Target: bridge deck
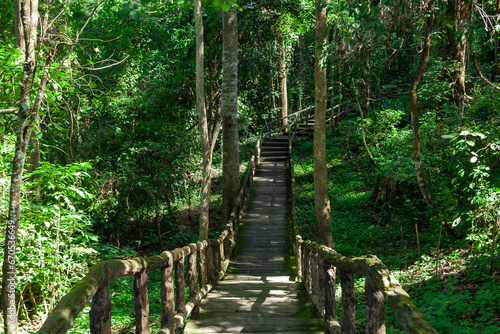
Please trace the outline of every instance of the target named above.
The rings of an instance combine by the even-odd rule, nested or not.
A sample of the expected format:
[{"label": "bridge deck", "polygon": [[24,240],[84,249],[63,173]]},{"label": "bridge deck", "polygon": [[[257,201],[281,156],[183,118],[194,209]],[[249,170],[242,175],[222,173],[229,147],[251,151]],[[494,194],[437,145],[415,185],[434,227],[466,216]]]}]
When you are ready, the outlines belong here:
[{"label": "bridge deck", "polygon": [[294,273],[290,267],[289,255],[290,256],[288,216],[288,199],[289,185],[286,164],[288,137],[280,137],[264,142],[261,161],[256,171],[252,193],[246,212],[241,222],[236,256],[232,262],[228,272],[230,273],[201,303],[199,320],[189,320],[183,333],[247,333],[258,332],[262,334],[271,333],[322,333],[322,320],[311,317],[311,309],[307,299],[307,295],[301,283],[295,282]]}]

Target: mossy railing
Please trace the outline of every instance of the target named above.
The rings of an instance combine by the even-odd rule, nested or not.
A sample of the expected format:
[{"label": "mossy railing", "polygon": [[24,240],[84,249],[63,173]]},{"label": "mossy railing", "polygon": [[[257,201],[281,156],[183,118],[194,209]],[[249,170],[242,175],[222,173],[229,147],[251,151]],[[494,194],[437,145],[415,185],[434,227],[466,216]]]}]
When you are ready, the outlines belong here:
[{"label": "mossy railing", "polygon": [[[258,138],[255,151],[251,158],[246,170],[237,200],[225,229],[218,238],[195,243],[170,251],[165,251],[159,255],[146,258],[120,259],[104,261],[90,268],[88,274],[73,287],[68,294],[64,296],[49,315],[37,334],[53,334],[66,333],[72,326],[76,317],[92,299],[90,314],[90,334],[111,333],[111,298],[109,289],[110,279],[121,276],[134,276],[134,285],[133,289],[135,310],[136,333],[150,333],[149,320],[149,303],[147,283],[148,273],[154,270],[161,270],[161,329],[157,334],[173,334],[191,313],[194,317],[198,312],[198,306],[203,298],[225,274],[235,243],[235,237],[246,200],[253,182],[255,169],[259,162],[262,143],[270,126],[261,130]],[[185,297],[185,262],[187,258],[187,272],[188,298]]]},{"label": "mossy railing", "polygon": [[[365,334],[382,334],[386,332],[385,325],[385,302],[393,310],[403,328],[410,334],[438,333],[428,322],[413,304],[408,294],[391,274],[386,266],[376,256],[372,255],[357,257],[346,257],[323,245],[302,238],[297,224],[296,202],[295,193],[295,176],[292,155],[292,136],[290,136],[289,145],[289,164],[291,179],[292,232],[297,273],[297,277],[302,281],[316,310],[323,315],[325,327],[325,334],[337,333],[352,334],[356,333],[355,322],[355,301],[354,274],[362,274],[366,276],[365,285],[366,315]],[[335,287],[336,272],[340,278],[342,294],[341,319],[339,324],[336,313]]]}]

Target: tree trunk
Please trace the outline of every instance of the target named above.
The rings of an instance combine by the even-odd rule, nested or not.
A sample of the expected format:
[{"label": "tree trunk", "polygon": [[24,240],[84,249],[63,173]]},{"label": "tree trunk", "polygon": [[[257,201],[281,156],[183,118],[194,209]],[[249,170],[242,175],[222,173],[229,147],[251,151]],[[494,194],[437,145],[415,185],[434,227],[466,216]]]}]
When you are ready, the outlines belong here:
[{"label": "tree trunk", "polygon": [[[28,164],[27,172],[30,174],[34,172],[39,168],[41,159],[41,154],[39,148],[39,141],[37,137],[35,132],[33,132],[30,138],[29,146],[33,146],[32,150],[28,154],[27,164]],[[41,195],[40,190],[40,184],[38,184],[32,189],[32,195],[37,198],[40,198]],[[29,181],[32,182],[40,178],[40,173],[29,178]],[[37,131],[41,131],[40,121],[37,125]]]},{"label": "tree trunk", "polygon": [[200,197],[199,240],[208,240],[210,201],[211,177],[212,153],[209,136],[208,122],[205,103],[204,84],[204,47],[203,34],[202,5],[201,0],[194,0],[194,10],[196,30],[196,96],[199,128],[203,160],[202,165],[202,181]]},{"label": "tree trunk", "polygon": [[[19,0],[15,0],[15,47],[24,52],[26,45],[23,25],[20,13],[21,8]],[[33,149],[28,154],[28,173],[32,173],[39,167],[41,155],[40,155],[38,138],[35,136],[31,136],[29,146],[33,145]],[[31,1],[24,9],[28,12],[26,13],[30,18],[32,31],[36,31],[38,23],[38,0]],[[34,197],[40,198],[40,186],[38,185],[33,190]],[[40,177],[39,176],[31,177],[29,181],[32,181]],[[40,124],[38,124],[38,131],[40,131]]]},{"label": "tree trunk", "polygon": [[284,38],[280,38],[280,44],[279,42],[280,47],[279,66],[279,92],[280,96],[279,99],[279,103],[280,107],[278,117],[283,120],[281,122],[281,127],[283,128],[283,132],[286,132],[287,120],[285,117],[288,116],[288,109],[287,86],[286,51],[286,44]]},{"label": "tree trunk", "polygon": [[452,21],[448,26],[447,31],[448,43],[446,51],[449,62],[450,70],[450,76],[453,101],[462,115],[464,111],[465,91],[465,76],[466,54],[467,40],[466,36],[467,30],[467,25],[470,20],[471,11],[467,4],[462,0],[450,0],[447,2],[446,15],[448,20]]},{"label": "tree trunk", "polygon": [[420,190],[427,204],[433,211],[436,209],[433,203],[431,195],[427,187],[422,168],[421,155],[421,143],[419,125],[419,116],[417,102],[417,90],[429,57],[431,42],[431,33],[433,18],[430,8],[430,0],[427,0],[425,6],[428,15],[426,26],[424,47],[422,51],[421,60],[412,84],[410,92],[410,104],[411,118],[413,133],[413,157],[415,168]]},{"label": "tree trunk", "polygon": [[239,164],[239,147],[238,124],[238,107],[237,103],[238,91],[238,40],[237,17],[236,8],[232,7],[226,12],[223,12],[223,62],[222,85],[222,104],[223,126],[223,223],[228,221],[240,187]]},{"label": "tree trunk", "polygon": [[315,34],[316,38],[315,57],[315,116],[314,139],[314,185],[316,216],[320,243],[333,248],[332,227],[330,213],[330,205],[327,184],[326,149],[326,122],[327,98],[326,53],[326,48],[327,36],[325,29],[327,21],[325,0],[318,0],[316,3],[316,29]]},{"label": "tree trunk", "polygon": [[[21,0],[15,0],[15,47],[19,49],[20,51],[24,51],[26,47],[26,33],[24,27],[23,19],[21,15]],[[29,20],[31,29],[29,33],[30,35],[34,28],[35,32],[38,24],[38,0],[33,0],[22,2],[25,4],[24,9],[26,15]],[[36,38],[34,42],[36,46]]]},{"label": "tree trunk", "polygon": [[[431,10],[430,0],[427,0],[424,7],[428,15],[426,22],[425,33],[425,40],[420,63],[413,81],[410,92],[410,106],[413,135],[413,157],[417,178],[421,192],[429,208],[432,210],[433,214],[437,214],[437,209],[433,201],[423,173],[421,157],[421,142],[419,124],[419,117],[417,101],[417,93],[419,84],[421,80],[429,57],[431,44],[431,33],[433,21],[433,16]],[[457,238],[462,238],[462,235],[447,224],[443,222],[442,224],[446,230]]]},{"label": "tree trunk", "polygon": [[[25,56],[22,79],[20,86],[19,128],[16,133],[15,155],[13,160],[10,190],[9,209],[8,221],[4,254],[2,292],[2,306],[4,317],[4,329],[6,334],[17,334],[17,314],[15,296],[15,281],[16,271],[15,264],[20,212],[21,188],[27,148],[33,127],[39,115],[39,106],[37,99],[30,108],[30,96],[34,75],[36,70],[35,47],[37,42],[36,35],[36,23],[38,19],[38,0],[32,0],[18,3],[19,9],[17,13],[16,22],[20,22],[20,30],[23,34]],[[44,77],[40,83],[39,91],[46,87],[48,72],[48,67],[45,68]],[[18,28],[16,23],[16,33]]]}]

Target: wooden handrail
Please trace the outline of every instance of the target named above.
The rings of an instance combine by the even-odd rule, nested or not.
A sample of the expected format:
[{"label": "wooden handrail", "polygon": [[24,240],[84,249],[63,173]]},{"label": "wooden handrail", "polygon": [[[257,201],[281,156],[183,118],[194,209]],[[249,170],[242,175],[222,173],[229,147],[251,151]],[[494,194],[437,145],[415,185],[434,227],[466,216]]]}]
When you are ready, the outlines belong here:
[{"label": "wooden handrail", "polygon": [[[292,156],[292,136],[289,136],[289,164],[291,179],[292,232],[298,278],[303,282],[316,309],[321,312],[325,320],[325,334],[338,333],[347,334],[355,334],[355,313],[354,274],[362,274],[366,275],[365,291],[367,311],[365,333],[369,334],[373,333],[380,334],[385,333],[385,302],[394,311],[400,323],[408,333],[438,333],[429,323],[413,304],[410,297],[400,284],[390,273],[388,269],[377,256],[372,255],[357,257],[346,257],[323,245],[302,238],[297,224],[296,202],[295,193],[295,175]],[[340,278],[342,290],[341,320],[339,325],[335,311],[335,269]]]},{"label": "wooden handrail", "polygon": [[[235,243],[235,238],[247,196],[252,185],[256,167],[259,163],[262,144],[265,138],[284,129],[276,126],[278,119],[266,124],[260,131],[254,153],[249,161],[237,200],[225,229],[216,240],[201,241],[147,258],[136,258],[124,260],[110,260],[101,262],[90,268],[86,276],[75,285],[60,301],[49,315],[37,334],[53,334],[66,333],[72,326],[77,316],[91,300],[90,323],[90,334],[111,333],[111,299],[109,288],[111,279],[121,276],[134,276],[134,300],[136,319],[136,333],[150,333],[149,324],[149,304],[147,287],[148,273],[154,270],[161,270],[161,330],[156,334],[173,334],[178,327],[182,325],[190,314],[196,316],[200,302],[216,283],[225,275]],[[184,262],[188,257],[188,301],[184,296],[185,285],[184,270]],[[295,118],[295,126],[312,106],[287,116],[286,118]]]},{"label": "wooden handrail", "polygon": [[[37,334],[62,334],[67,332],[72,326],[76,317],[92,299],[90,318],[90,334],[111,333],[111,299],[109,289],[110,279],[121,276],[134,276],[134,299],[136,319],[136,333],[150,333],[149,324],[149,303],[147,295],[147,273],[154,270],[161,270],[161,330],[156,334],[173,334],[178,327],[182,325],[191,313],[194,317],[198,312],[198,306],[203,298],[226,273],[230,258],[236,244],[235,238],[246,201],[260,157],[261,145],[267,133],[263,128],[259,134],[255,151],[248,164],[238,196],[226,227],[217,239],[202,241],[146,258],[136,258],[124,260],[110,260],[101,262],[90,268],[86,276],[75,285],[59,302],[47,318]],[[184,295],[185,284],[184,277],[184,259],[188,257],[188,288],[189,296],[186,302]]]}]

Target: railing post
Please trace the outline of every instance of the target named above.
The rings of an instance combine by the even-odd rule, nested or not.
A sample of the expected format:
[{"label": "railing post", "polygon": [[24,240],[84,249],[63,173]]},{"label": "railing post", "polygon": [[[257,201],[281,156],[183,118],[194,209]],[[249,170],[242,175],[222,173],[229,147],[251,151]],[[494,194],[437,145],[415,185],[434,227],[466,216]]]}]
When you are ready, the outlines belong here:
[{"label": "railing post", "polygon": [[218,264],[219,270],[217,270],[217,275],[219,275],[219,273],[222,273],[222,275],[225,275],[225,261],[224,242],[225,238],[222,242],[218,243]]},{"label": "railing post", "polygon": [[174,319],[175,313],[174,290],[173,267],[173,259],[172,255],[169,251],[167,254],[168,258],[168,263],[161,268],[161,328],[169,331],[169,333],[174,333]]},{"label": "railing post", "polygon": [[91,309],[89,314],[90,322],[90,334],[111,334],[111,300],[109,288],[109,280],[103,287],[97,290],[92,299]]},{"label": "railing post", "polygon": [[212,284],[214,284],[216,280],[215,278],[214,253],[214,246],[212,242],[210,241],[207,246],[206,251],[207,271],[208,281]]},{"label": "railing post", "polygon": [[[317,253],[317,257],[316,259],[317,263],[318,277],[318,301],[320,310],[324,309],[326,313],[326,294],[328,293],[327,288],[328,276],[328,272],[325,270],[326,262],[321,254]],[[335,290],[335,268],[332,268],[333,272],[334,292]],[[335,298],[333,298],[333,302],[335,305]],[[332,295],[335,297],[335,294]]]},{"label": "railing post", "polygon": [[340,328],[338,322],[336,312],[336,301],[335,297],[336,283],[336,268],[326,261],[322,259],[322,267],[321,274],[324,278],[322,284],[323,284],[325,312],[324,320],[325,326],[325,334],[335,334],[339,333]]},{"label": "railing post", "polygon": [[174,262],[175,284],[175,293],[176,307],[177,313],[186,313],[185,304],[185,275],[184,266],[185,260],[183,252],[181,257],[178,261]]},{"label": "railing post", "polygon": [[341,282],[342,295],[341,316],[341,334],[355,334],[356,330],[355,323],[355,300],[354,279],[354,275],[340,272],[339,274]]},{"label": "railing post", "polygon": [[[197,259],[197,248],[193,247],[188,257],[188,270],[187,274],[188,278],[188,292],[190,297],[193,298],[197,296],[199,292],[198,286]],[[191,313],[191,318],[197,318],[199,315],[199,307],[194,307]]]},{"label": "railing post", "polygon": [[303,256],[303,272],[304,280],[303,280],[305,287],[309,294],[310,293],[311,293],[312,284],[311,279],[311,268],[310,266],[311,262],[310,255],[311,251],[307,248],[309,247],[304,247]]},{"label": "railing post", "polygon": [[197,243],[198,249],[198,255],[199,277],[199,281],[200,287],[202,291],[206,291],[207,286],[206,255],[206,242],[197,241],[199,242]]},{"label": "railing post", "polygon": [[365,334],[386,334],[385,321],[385,305],[383,293],[379,290],[375,282],[369,273],[367,273],[366,278],[365,286],[366,306],[366,317]]},{"label": "railing post", "polygon": [[309,252],[309,267],[311,275],[310,286],[311,284],[311,298],[313,306],[313,317],[321,317],[321,306],[319,302],[319,289],[320,291],[319,282],[318,253],[314,249]]},{"label": "railing post", "polygon": [[134,284],[133,288],[134,292],[135,320],[136,326],[136,334],[150,334],[149,321],[149,307],[148,290],[147,283],[148,277],[147,273],[144,271],[135,275]]},{"label": "railing post", "polygon": [[297,276],[300,281],[303,281],[302,266],[302,245],[297,241],[295,242],[296,248],[296,252],[295,256],[296,260],[296,266]]},{"label": "railing post", "polygon": [[225,240],[226,242],[224,246],[225,248],[225,259],[229,259],[231,257],[231,253],[233,248],[235,244],[235,238],[234,227],[237,223],[237,219],[233,218],[229,231],[227,238]]}]

